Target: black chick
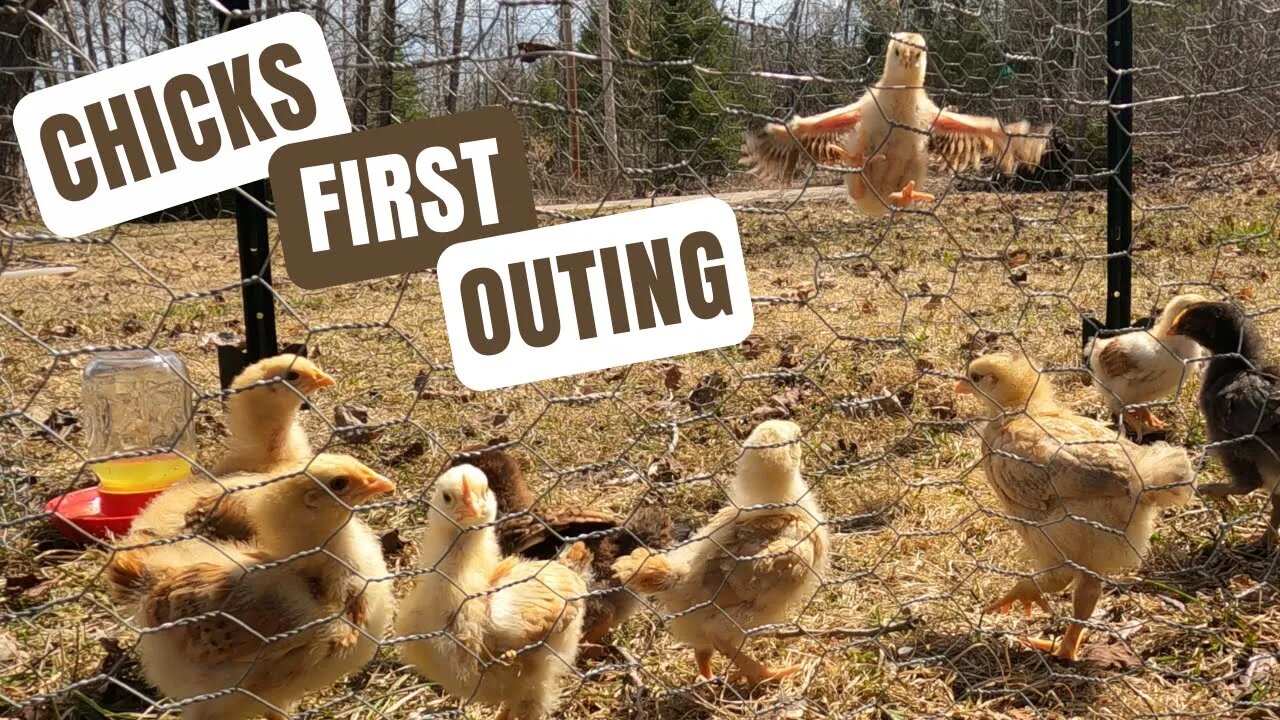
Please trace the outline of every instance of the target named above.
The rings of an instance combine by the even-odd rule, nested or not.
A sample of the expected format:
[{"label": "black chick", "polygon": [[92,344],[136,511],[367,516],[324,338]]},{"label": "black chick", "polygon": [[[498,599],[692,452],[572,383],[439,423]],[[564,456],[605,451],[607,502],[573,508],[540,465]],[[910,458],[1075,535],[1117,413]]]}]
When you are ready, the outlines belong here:
[{"label": "black chick", "polygon": [[1272,495],[1272,507],[1266,540],[1275,545],[1280,524],[1280,498],[1275,493],[1280,476],[1280,368],[1266,363],[1264,340],[1253,323],[1240,308],[1225,302],[1209,302],[1192,305],[1175,318],[1170,334],[1188,336],[1212,353],[1202,384],[1199,401],[1214,454],[1224,466],[1232,482],[1200,486],[1200,492],[1214,498],[1248,494],[1264,486]]},{"label": "black chick", "polygon": [[584,535],[594,534],[581,540],[590,554],[591,579],[584,623],[583,642],[592,645],[602,644],[614,627],[632,614],[639,607],[635,595],[622,589],[612,570],[613,562],[642,547],[657,551],[670,547],[675,540],[671,516],[660,508],[649,506],[639,508],[628,519],[602,509],[572,505],[544,509],[535,505],[519,464],[501,449],[479,445],[465,448],[454,456],[451,465],[470,464],[484,472],[495,495],[499,519],[496,529],[503,555],[516,554],[533,559],[554,559]]}]

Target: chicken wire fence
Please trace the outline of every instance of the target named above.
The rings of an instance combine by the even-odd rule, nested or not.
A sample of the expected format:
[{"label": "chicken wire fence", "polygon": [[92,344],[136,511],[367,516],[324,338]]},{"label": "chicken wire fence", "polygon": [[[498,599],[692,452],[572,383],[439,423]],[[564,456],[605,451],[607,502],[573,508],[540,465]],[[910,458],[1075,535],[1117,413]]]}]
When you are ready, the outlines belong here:
[{"label": "chicken wire fence", "polygon": [[[749,632],[752,656],[802,668],[784,681],[753,690],[723,677],[703,682],[670,626],[688,612],[645,603],[555,684],[556,717],[1035,717],[1270,716],[1280,711],[1276,554],[1261,543],[1267,508],[1261,493],[1225,506],[1200,496],[1162,514],[1142,569],[1108,576],[1079,661],[1064,662],[1018,644],[1016,636],[1063,632],[1072,613],[1068,596],[1050,595],[1051,614],[1028,619],[984,612],[1013,582],[1031,576],[1013,520],[984,478],[980,413],[951,391],[971,359],[997,349],[1025,351],[1075,413],[1111,420],[1081,365],[1081,325],[1107,305],[1107,117],[1118,108],[1106,87],[1107,4],[1037,1],[928,3],[857,0],[662,0],[256,3],[235,19],[304,11],[321,23],[357,130],[498,104],[520,117],[542,219],[554,224],[706,192],[728,200],[737,211],[757,315],[754,332],[741,346],[487,393],[472,393],[454,379],[432,272],[309,292],[288,282],[273,241],[245,264],[232,238],[264,230],[253,188],[229,191],[81,238],[55,237],[40,225],[16,149],[9,114],[25,93],[225,30],[228,8],[215,2],[8,1],[0,9],[0,271],[2,459],[0,715],[29,718],[162,716],[218,694],[265,695],[242,679],[168,698],[137,662],[143,627],[108,595],[109,568],[120,542],[69,542],[53,529],[45,501],[94,481],[80,407],[80,375],[92,354],[108,349],[173,350],[189,366],[195,462],[210,469],[226,451],[228,402],[219,365],[247,337],[250,350],[297,344],[339,384],[314,395],[299,420],[317,451],[352,454],[399,484],[395,495],[363,506],[356,516],[374,531],[388,570],[362,579],[402,600],[421,577],[434,481],[464,447],[497,443],[529,475],[532,507],[516,516],[553,539],[582,532],[572,518],[607,510],[623,527],[586,532],[604,554],[641,540],[626,521],[663,512],[679,545],[732,500],[726,492],[751,429],[772,418],[798,423],[806,478],[832,543],[818,586],[779,622]],[[1277,117],[1280,83],[1280,5],[1252,2],[1132,4],[1134,80],[1132,299],[1140,315],[1190,291],[1245,307],[1268,339],[1277,331]],[[989,169],[933,167],[933,201],[874,220],[856,214],[834,168],[806,169],[785,188],[758,180],[737,163],[744,130],[845,104],[878,78],[890,31],[919,31],[929,43],[928,92],[940,106],[1051,126],[1051,147],[1038,167],[1005,177]],[[487,712],[473,699],[451,697],[404,663],[413,636],[388,629],[369,663],[277,710],[314,717],[448,717]],[[1197,484],[1221,480],[1192,382],[1155,408],[1169,425],[1164,439],[1191,453]],[[286,663],[272,651],[331,624],[327,615],[258,636],[257,664]],[[454,624],[439,634],[466,644]],[[514,660],[486,659],[495,674]]]}]

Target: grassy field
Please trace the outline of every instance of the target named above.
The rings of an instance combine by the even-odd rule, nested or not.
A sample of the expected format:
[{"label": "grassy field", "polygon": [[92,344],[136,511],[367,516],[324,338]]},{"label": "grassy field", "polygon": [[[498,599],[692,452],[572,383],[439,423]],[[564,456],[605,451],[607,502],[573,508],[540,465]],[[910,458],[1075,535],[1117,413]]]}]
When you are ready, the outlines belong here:
[{"label": "grassy field", "polygon": [[[950,388],[969,355],[1016,345],[1050,369],[1061,396],[1080,412],[1103,418],[1104,409],[1079,369],[1081,313],[1102,311],[1105,300],[1105,196],[1095,193],[1012,195],[949,193],[934,212],[902,214],[891,223],[861,218],[847,202],[757,203],[738,212],[757,315],[753,336],[737,347],[482,394],[471,393],[453,378],[434,274],[424,273],[311,292],[292,286],[278,261],[279,333],[285,342],[308,342],[313,357],[340,381],[303,418],[317,445],[357,455],[400,482],[397,499],[368,513],[398,571],[414,567],[414,536],[426,517],[420,497],[456,447],[476,441],[509,438],[546,505],[584,501],[624,513],[642,503],[663,503],[687,533],[720,507],[741,439],[762,418],[789,417],[805,428],[806,474],[830,517],[835,540],[831,570],[819,595],[797,618],[801,637],[756,640],[761,657],[804,664],[804,673],[756,693],[720,683],[696,687],[691,651],[677,647],[650,613],[628,621],[614,640],[638,665],[628,673],[616,656],[583,662],[558,718],[792,718],[1272,716],[1280,709],[1280,572],[1261,546],[1261,496],[1225,511],[1198,499],[1164,517],[1145,569],[1106,588],[1085,660],[1070,666],[1020,647],[1013,634],[1059,631],[1070,602],[1052,598],[1056,617],[988,616],[980,611],[1026,567],[977,465],[982,452],[970,405],[956,403]],[[84,438],[74,421],[86,346],[136,344],[176,350],[208,397],[198,405],[200,457],[213,458],[225,435],[212,336],[243,331],[232,221],[123,226],[99,243],[20,242],[2,248],[12,259],[77,265],[74,276],[0,281],[0,474],[5,488],[0,536],[0,696],[25,704],[23,719],[159,716],[129,654],[136,637],[113,612],[99,576],[107,553],[66,545],[36,514],[45,498],[89,480],[79,474]],[[1280,239],[1280,185],[1265,170],[1208,186],[1191,177],[1143,192],[1136,222],[1134,313],[1144,315],[1184,288],[1234,300],[1257,312],[1269,339],[1280,336]],[[305,704],[318,717],[419,717],[457,707],[407,669],[389,644],[366,671]],[[1161,413],[1198,461],[1204,436],[1191,388]],[[333,432],[338,406],[366,408],[374,433]],[[31,419],[52,421],[60,437],[41,433]],[[1199,481],[1221,475],[1216,463],[1204,462]]]}]

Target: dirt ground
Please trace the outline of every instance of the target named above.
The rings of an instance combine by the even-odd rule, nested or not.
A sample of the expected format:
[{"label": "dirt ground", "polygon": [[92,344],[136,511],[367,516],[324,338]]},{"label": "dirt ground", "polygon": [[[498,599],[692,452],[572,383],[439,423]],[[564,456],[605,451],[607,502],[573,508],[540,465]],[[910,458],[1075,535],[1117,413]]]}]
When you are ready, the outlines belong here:
[{"label": "dirt ground", "polygon": [[[426,516],[421,497],[454,448],[480,440],[509,439],[546,506],[579,501],[626,514],[641,504],[662,503],[687,533],[720,507],[741,439],[763,418],[789,417],[805,428],[806,474],[828,514],[834,538],[832,567],[818,596],[794,620],[797,637],[756,639],[760,656],[805,666],[781,685],[752,692],[719,682],[696,688],[691,651],[675,644],[652,612],[631,619],[614,637],[621,652],[582,662],[557,718],[969,718],[1214,716],[1269,717],[1280,711],[1280,588],[1275,559],[1261,549],[1263,497],[1251,497],[1226,511],[1197,498],[1162,519],[1146,567],[1107,586],[1083,662],[1071,666],[1021,647],[1014,634],[1060,632],[1071,603],[1055,596],[1053,617],[989,616],[980,610],[1027,568],[979,468],[981,442],[969,418],[977,408],[955,400],[950,389],[970,354],[1017,346],[1049,369],[1062,397],[1080,412],[1102,418],[1106,411],[1079,368],[1082,313],[1101,313],[1105,300],[1105,195],[1098,193],[947,193],[933,209],[869,221],[841,198],[774,203],[754,196],[738,215],[755,304],[755,333],[741,346],[487,393],[471,393],[453,377],[434,274],[423,273],[312,292],[293,286],[277,258],[280,338],[309,345],[311,355],[340,381],[303,418],[317,446],[355,454],[399,481],[398,498],[368,513],[397,573],[414,567],[414,539]],[[78,378],[91,346],[144,345],[177,351],[204,392],[196,424],[202,457],[212,458],[225,436],[214,345],[217,334],[243,332],[232,220],[122,226],[97,242],[10,241],[2,250],[16,263],[75,264],[75,275],[0,281],[0,479],[5,487],[0,522],[0,697],[23,706],[7,713],[25,718],[158,717],[129,650],[138,636],[114,613],[100,577],[107,552],[61,542],[38,513],[44,499],[89,481],[82,470]],[[1140,193],[1135,224],[1134,314],[1147,314],[1182,289],[1234,300],[1256,313],[1268,339],[1280,337],[1279,187],[1273,172],[1210,182],[1188,176]],[[304,704],[317,717],[421,717],[458,707],[402,665],[392,641],[366,670]],[[1199,463],[1204,435],[1191,386],[1160,413]],[[357,432],[333,431],[339,407],[375,425]],[[1220,476],[1218,464],[1205,460],[1197,482]]]}]

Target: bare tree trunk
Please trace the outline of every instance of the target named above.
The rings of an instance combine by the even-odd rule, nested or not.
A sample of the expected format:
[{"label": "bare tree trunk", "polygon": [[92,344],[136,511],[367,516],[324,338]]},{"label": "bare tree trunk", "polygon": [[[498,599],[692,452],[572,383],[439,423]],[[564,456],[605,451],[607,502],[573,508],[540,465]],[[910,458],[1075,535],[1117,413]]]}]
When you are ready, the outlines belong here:
[{"label": "bare tree trunk", "polygon": [[199,39],[199,4],[200,0],[185,0],[186,18],[186,43],[194,42]]},{"label": "bare tree trunk", "polygon": [[107,14],[106,0],[98,0],[98,7],[102,46],[107,68],[115,65],[112,49],[109,24],[107,18]]},{"label": "bare tree trunk", "polygon": [[[44,15],[52,5],[52,0],[35,0],[26,7],[25,12],[0,13],[0,36],[6,39],[0,43],[0,68],[24,68],[8,72],[0,72],[0,116],[10,117],[19,100],[34,88],[35,72],[26,68],[46,65],[48,61],[42,50],[42,29],[29,21],[31,15]],[[12,122],[0,122],[0,220],[24,215],[30,203],[29,188],[18,149]]]},{"label": "bare tree trunk", "polygon": [[611,26],[611,0],[599,0],[598,17],[601,58],[601,80],[603,89],[604,141],[607,147],[606,155],[610,159],[618,158],[614,165],[620,167],[621,159],[619,154],[616,109],[616,98],[613,77],[613,40]]},{"label": "bare tree trunk", "polygon": [[384,0],[381,37],[383,66],[380,73],[381,95],[379,126],[386,126],[392,124],[392,107],[394,96],[394,71],[391,65],[396,59],[396,0]]},{"label": "bare tree trunk", "polygon": [[[575,181],[581,178],[580,157],[580,123],[577,113],[578,101],[576,59],[573,55],[565,55],[565,84],[566,98],[569,114],[571,176]],[[572,16],[572,5],[566,1],[560,5],[560,24],[562,49],[571,52],[575,50]]]},{"label": "bare tree trunk", "polygon": [[92,11],[89,0],[80,0],[80,6],[83,14],[84,44],[85,53],[96,66],[98,59],[96,55],[95,44],[95,31],[92,22]]},{"label": "bare tree trunk", "polygon": [[179,43],[178,34],[177,9],[176,0],[162,0],[161,11],[163,30],[163,35],[166,47],[170,49],[177,47]]},{"label": "bare tree trunk", "polygon": [[355,62],[363,66],[355,68],[351,119],[354,126],[363,127],[368,125],[368,77],[370,69],[367,65],[371,55],[368,49],[371,8],[371,0],[358,0],[357,15]]},{"label": "bare tree trunk", "polygon": [[[60,0],[61,17],[63,25],[63,31],[72,45],[83,50],[83,46],[74,25],[70,4],[65,0]],[[90,69],[81,53],[72,51],[71,55],[74,69],[78,72],[86,72]]]},{"label": "bare tree trunk", "polygon": [[[447,113],[454,113],[457,109],[457,103],[461,72],[461,60],[455,59],[450,65],[447,93],[445,99],[445,108]],[[453,22],[453,29],[450,55],[455,57],[462,53],[463,34],[466,6],[466,0],[457,0]]]}]

